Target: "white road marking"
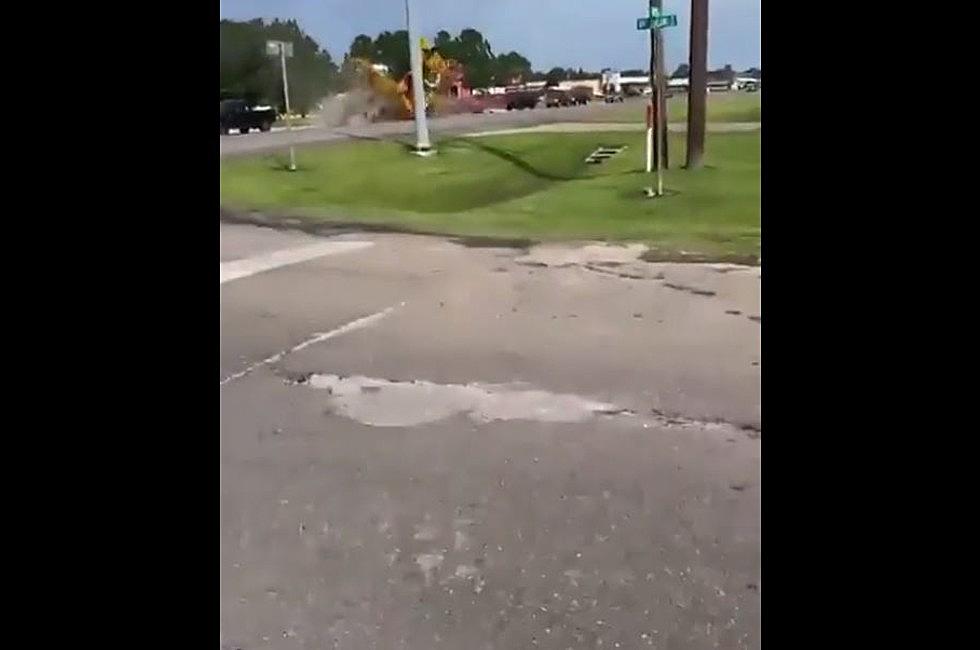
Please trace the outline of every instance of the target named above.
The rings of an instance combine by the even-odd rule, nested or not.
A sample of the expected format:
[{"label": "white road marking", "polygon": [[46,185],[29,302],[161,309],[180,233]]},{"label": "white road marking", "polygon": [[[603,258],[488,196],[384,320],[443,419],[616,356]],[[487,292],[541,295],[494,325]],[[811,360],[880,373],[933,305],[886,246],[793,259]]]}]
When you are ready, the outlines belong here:
[{"label": "white road marking", "polygon": [[220,263],[220,285],[231,281],[273,269],[306,261],[324,256],[364,249],[373,246],[373,242],[367,241],[325,241],[297,248],[282,250],[243,259]]},{"label": "white road marking", "polygon": [[[294,132],[316,128],[316,125],[301,125],[297,126],[293,126],[292,129]],[[273,127],[270,131],[273,133],[285,132],[289,130],[285,127]]]},{"label": "white road marking", "polygon": [[[292,127],[292,131],[299,131],[317,128],[317,125],[298,125]],[[277,133],[284,132],[288,131],[287,127],[283,126],[279,127],[272,127],[268,133]],[[235,134],[243,135],[237,129],[233,129]]]},{"label": "white road marking", "polygon": [[[374,314],[357,319],[330,331],[316,334],[302,342],[286,350],[275,354],[254,364],[239,372],[233,374],[220,381],[219,387],[241,378],[261,367],[276,363],[287,355],[301,350],[312,345],[334,338],[353,331],[374,325],[394,311],[396,307],[392,306]],[[401,306],[405,305],[404,301]]]}]

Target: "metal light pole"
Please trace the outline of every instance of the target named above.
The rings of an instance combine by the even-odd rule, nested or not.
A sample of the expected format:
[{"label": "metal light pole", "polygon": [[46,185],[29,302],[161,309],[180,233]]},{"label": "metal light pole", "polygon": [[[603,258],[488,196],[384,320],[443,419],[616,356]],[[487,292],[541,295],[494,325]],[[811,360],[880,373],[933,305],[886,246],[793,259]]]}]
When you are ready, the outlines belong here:
[{"label": "metal light pole", "polygon": [[416,128],[416,142],[414,153],[424,156],[434,153],[430,143],[426,111],[421,43],[411,9],[412,0],[405,0],[405,9],[409,44],[414,112]]},{"label": "metal light pole", "polygon": [[283,82],[285,99],[286,113],[287,131],[290,142],[289,152],[290,156],[289,171],[296,171],[296,167],[294,147],[292,140],[291,109],[289,94],[288,80],[285,48],[283,44],[280,44],[280,57]]},{"label": "metal light pole", "polygon": [[288,137],[290,143],[289,150],[290,157],[289,168],[290,171],[296,171],[296,167],[294,147],[292,138],[291,115],[286,58],[293,56],[293,46],[292,42],[275,41],[267,41],[266,46],[266,52],[268,56],[278,56],[280,60],[283,82],[283,88],[286,111],[286,117]]}]

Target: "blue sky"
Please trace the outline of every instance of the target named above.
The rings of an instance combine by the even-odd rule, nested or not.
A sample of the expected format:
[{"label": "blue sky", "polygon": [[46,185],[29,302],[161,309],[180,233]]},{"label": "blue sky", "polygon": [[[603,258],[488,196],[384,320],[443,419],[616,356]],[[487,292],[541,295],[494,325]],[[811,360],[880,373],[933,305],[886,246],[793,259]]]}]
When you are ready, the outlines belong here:
[{"label": "blue sky", "polygon": [[[477,28],[487,37],[496,53],[517,50],[531,60],[535,69],[544,70],[557,66],[598,70],[605,67],[624,69],[646,67],[649,55],[648,35],[635,29],[635,20],[646,13],[646,0],[413,0],[419,14],[419,25],[424,35],[432,36],[441,28],[455,34],[464,27]],[[404,28],[404,0],[219,0],[221,18],[240,19],[262,17],[296,18],[304,30],[311,35],[337,59],[341,59],[355,36],[362,32],[374,36],[380,31]],[[710,0],[709,67],[714,68],[729,63],[739,70],[761,64],[761,0]],[[689,0],[664,0],[665,11],[678,14],[678,27],[666,30],[666,66],[671,70],[687,58]]]}]

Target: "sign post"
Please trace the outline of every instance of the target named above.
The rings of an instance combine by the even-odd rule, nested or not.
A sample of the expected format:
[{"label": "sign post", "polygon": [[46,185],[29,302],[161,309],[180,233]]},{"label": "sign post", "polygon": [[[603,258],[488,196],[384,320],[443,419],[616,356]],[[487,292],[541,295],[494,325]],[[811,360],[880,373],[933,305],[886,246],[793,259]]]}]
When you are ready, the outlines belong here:
[{"label": "sign post", "polygon": [[637,31],[651,31],[650,81],[651,85],[651,95],[647,113],[647,172],[656,171],[657,181],[657,189],[647,188],[647,195],[651,197],[663,196],[663,181],[661,152],[666,153],[666,120],[664,114],[666,108],[663,57],[662,28],[677,26],[677,17],[673,14],[662,14],[660,6],[663,0],[649,0],[649,17],[637,19]]},{"label": "sign post", "polygon": [[652,173],[655,168],[659,174],[659,117],[657,113],[659,107],[656,103],[656,87],[655,83],[656,57],[655,45],[656,41],[654,26],[656,21],[659,17],[659,8],[655,6],[653,0],[650,0],[649,9],[648,27],[650,39],[649,78],[651,91],[648,109],[649,117],[647,127],[647,174]]},{"label": "sign post", "polygon": [[289,168],[290,171],[296,171],[295,155],[292,137],[291,118],[291,108],[290,104],[286,58],[293,56],[293,45],[291,42],[275,41],[269,40],[266,45],[266,53],[270,56],[278,56],[280,60],[283,82],[283,88],[286,113],[287,131],[289,135],[289,153],[290,157]]},{"label": "sign post", "polygon": [[[662,29],[653,30],[655,51],[657,89],[656,93],[658,124],[657,143],[660,153],[660,161],[663,169],[669,169],[669,156],[667,130],[666,78],[665,71],[664,36]],[[670,15],[660,25],[669,25],[672,21],[676,26],[676,16]],[[660,11],[664,0],[651,0]]]}]

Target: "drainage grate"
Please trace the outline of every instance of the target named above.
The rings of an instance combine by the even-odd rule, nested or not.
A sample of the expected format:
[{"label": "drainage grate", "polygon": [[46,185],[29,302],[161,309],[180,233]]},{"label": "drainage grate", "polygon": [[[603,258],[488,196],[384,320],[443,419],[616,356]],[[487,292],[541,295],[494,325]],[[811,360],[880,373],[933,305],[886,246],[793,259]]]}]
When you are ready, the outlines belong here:
[{"label": "drainage grate", "polygon": [[620,147],[600,147],[590,154],[585,160],[586,163],[593,164],[600,164],[606,160],[624,151],[627,147],[625,145]]}]

